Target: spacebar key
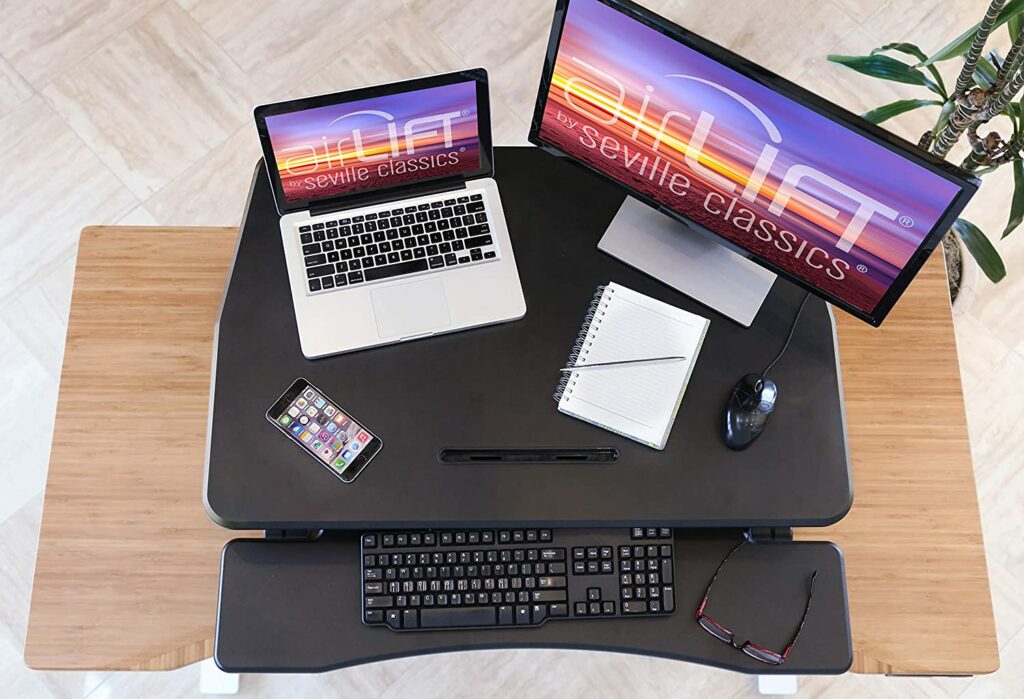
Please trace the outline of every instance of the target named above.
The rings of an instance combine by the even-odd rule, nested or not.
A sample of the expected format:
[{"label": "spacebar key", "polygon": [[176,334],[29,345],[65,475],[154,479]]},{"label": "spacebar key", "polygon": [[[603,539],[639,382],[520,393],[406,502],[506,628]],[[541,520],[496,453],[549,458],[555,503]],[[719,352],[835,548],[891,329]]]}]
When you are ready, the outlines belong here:
[{"label": "spacebar key", "polygon": [[366,281],[373,281],[410,273],[424,271],[428,270],[428,262],[424,259],[420,259],[378,267],[374,267],[364,270],[365,277]]},{"label": "spacebar key", "polygon": [[496,625],[496,615],[494,607],[477,607],[473,608],[422,609],[420,613],[420,628],[459,627],[484,626],[491,626]]}]

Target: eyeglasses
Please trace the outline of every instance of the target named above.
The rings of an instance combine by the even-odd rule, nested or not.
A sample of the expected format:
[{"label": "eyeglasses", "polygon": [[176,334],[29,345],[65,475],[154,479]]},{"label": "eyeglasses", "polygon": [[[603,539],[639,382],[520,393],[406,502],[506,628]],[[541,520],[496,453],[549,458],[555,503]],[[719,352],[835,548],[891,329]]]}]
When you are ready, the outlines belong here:
[{"label": "eyeglasses", "polygon": [[715,638],[743,652],[758,661],[774,665],[781,665],[787,658],[798,638],[806,620],[810,607],[817,571],[813,571],[810,578],[807,602],[798,627],[791,641],[780,654],[748,641],[740,645],[735,642],[735,634],[703,613],[708,601],[712,587],[718,576],[731,556],[750,540],[745,538],[741,543],[732,549],[718,567],[708,586],[703,599],[696,613],[696,620],[701,627]]}]

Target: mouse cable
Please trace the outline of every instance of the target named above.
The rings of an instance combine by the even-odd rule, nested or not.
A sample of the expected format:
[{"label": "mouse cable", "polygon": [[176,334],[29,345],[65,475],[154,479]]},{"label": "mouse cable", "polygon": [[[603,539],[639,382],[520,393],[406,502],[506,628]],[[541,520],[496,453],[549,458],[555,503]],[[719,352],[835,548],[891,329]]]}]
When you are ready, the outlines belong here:
[{"label": "mouse cable", "polygon": [[786,351],[793,337],[799,320],[807,302],[810,296],[810,292],[805,292],[805,295],[793,320],[787,338],[780,351],[768,366],[762,371],[761,378],[762,382],[766,378],[768,373],[781,358]]}]

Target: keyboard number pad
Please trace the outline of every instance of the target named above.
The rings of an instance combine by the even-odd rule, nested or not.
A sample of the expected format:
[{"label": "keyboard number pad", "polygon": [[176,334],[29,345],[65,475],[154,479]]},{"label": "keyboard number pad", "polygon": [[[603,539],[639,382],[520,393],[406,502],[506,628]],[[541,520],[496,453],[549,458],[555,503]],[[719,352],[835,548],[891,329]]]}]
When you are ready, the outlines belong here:
[{"label": "keyboard number pad", "polygon": [[648,542],[618,546],[619,562],[619,586],[623,614],[668,613],[674,611],[674,585],[673,548],[671,544],[664,542],[656,543]]}]

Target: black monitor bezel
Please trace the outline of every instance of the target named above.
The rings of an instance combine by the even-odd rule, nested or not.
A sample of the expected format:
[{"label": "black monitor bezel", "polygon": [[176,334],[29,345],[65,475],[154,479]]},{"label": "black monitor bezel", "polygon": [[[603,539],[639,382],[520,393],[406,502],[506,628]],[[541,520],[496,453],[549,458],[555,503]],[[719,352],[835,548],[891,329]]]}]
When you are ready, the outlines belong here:
[{"label": "black monitor bezel", "polygon": [[[263,105],[254,108],[253,113],[262,148],[268,175],[272,185],[276,206],[281,215],[313,208],[330,207],[333,203],[342,206],[346,200],[370,194],[375,195],[404,188],[414,188],[428,182],[433,186],[450,180],[453,184],[493,175],[493,148],[487,71],[482,67],[441,74]],[[453,175],[443,175],[387,186],[349,192],[344,194],[289,201],[285,197],[280,178],[274,165],[276,161],[265,117],[330,105],[466,82],[476,82],[477,114],[477,130],[480,143],[480,168]]]},{"label": "black monitor bezel", "polygon": [[679,26],[630,0],[596,0],[712,59],[721,63],[761,85],[779,93],[886,148],[903,156],[948,181],[960,186],[960,191],[917,248],[876,306],[869,312],[859,309],[733,242],[565,152],[540,138],[540,129],[567,11],[573,0],[557,0],[537,99],[528,139],[533,144],[556,156],[563,157],[627,191],[630,195],[760,265],[850,314],[876,327],[880,325],[977,189],[981,181],[966,172],[907,141],[826,100],[725,48]]}]

